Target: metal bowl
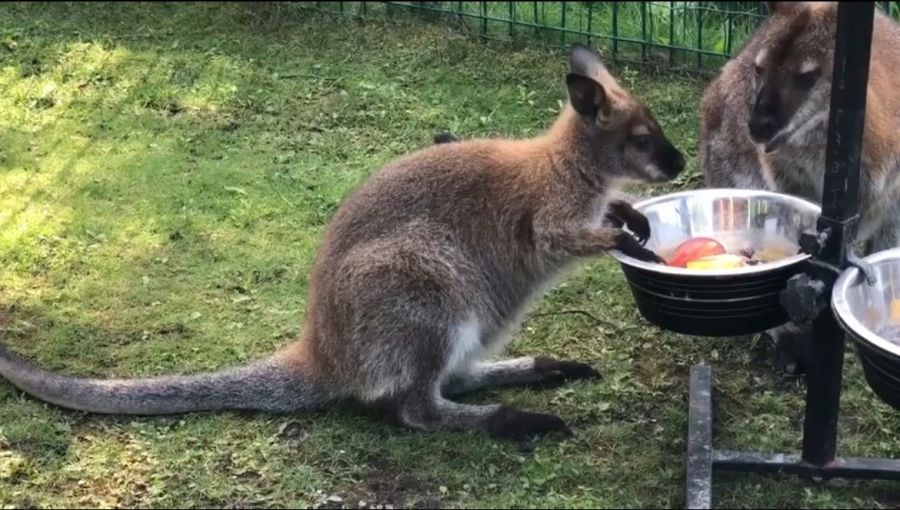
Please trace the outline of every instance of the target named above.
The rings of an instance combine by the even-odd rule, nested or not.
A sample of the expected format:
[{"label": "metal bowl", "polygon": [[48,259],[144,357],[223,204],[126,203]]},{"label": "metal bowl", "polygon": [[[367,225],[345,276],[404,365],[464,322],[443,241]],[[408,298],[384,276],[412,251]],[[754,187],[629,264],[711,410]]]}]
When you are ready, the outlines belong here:
[{"label": "metal bowl", "polygon": [[867,382],[875,393],[884,401],[894,407],[900,409],[900,318],[891,318],[891,302],[895,299],[900,299],[900,247],[876,253],[863,259],[872,265],[876,278],[876,285],[868,286],[857,268],[851,268],[843,272],[835,284],[832,296],[832,309],[842,327],[855,342]]},{"label": "metal bowl", "polygon": [[787,280],[802,270],[809,255],[799,254],[799,237],[804,230],[814,228],[821,211],[818,205],[792,196],[764,191],[733,189],[705,189],[671,194],[636,203],[633,207],[647,217],[652,233],[646,247],[667,259],[681,243],[690,238],[701,236],[714,238],[724,245],[730,254],[749,247],[774,261],[737,269],[709,271],[692,270],[639,261],[616,250],[610,254],[620,262],[639,310],[647,320],[665,329],[680,333],[702,336],[737,336],[760,332],[786,323],[789,316],[779,303],[779,294],[786,286]]}]

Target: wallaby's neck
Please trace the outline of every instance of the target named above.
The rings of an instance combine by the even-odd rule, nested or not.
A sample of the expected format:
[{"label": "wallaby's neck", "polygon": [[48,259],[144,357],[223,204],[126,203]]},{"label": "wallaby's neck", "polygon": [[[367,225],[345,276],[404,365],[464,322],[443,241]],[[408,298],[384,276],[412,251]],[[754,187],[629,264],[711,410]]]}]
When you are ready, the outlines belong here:
[{"label": "wallaby's neck", "polygon": [[604,158],[596,151],[597,144],[589,138],[590,134],[583,121],[570,105],[567,105],[561,114],[540,140],[539,143],[551,164],[552,171],[560,173],[570,179],[579,181],[583,190],[585,184],[591,192],[603,192],[611,186],[611,179],[604,177],[608,173],[604,171]]}]

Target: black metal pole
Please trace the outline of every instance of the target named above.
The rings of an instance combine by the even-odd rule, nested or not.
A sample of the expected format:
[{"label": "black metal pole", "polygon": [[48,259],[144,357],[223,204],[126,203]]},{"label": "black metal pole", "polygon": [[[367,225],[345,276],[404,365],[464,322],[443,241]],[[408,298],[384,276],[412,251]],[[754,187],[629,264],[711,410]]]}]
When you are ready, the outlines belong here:
[{"label": "black metal pole", "polygon": [[855,227],[858,217],[859,168],[861,159],[875,2],[839,2],[838,10],[832,85],[826,152],[826,168],[822,201],[822,216],[820,227],[846,227],[842,228],[832,228],[832,233],[818,257],[822,261],[843,268],[846,261],[846,252],[855,235]]},{"label": "black metal pole", "polygon": [[[839,269],[846,267],[847,256],[854,238],[858,214],[859,168],[861,156],[874,10],[874,2],[840,2],[838,8],[832,89],[826,153],[826,168],[822,201],[822,213],[818,227],[820,231],[831,230],[825,245],[817,256],[818,261]],[[823,467],[835,461],[839,410],[844,356],[844,333],[836,322],[830,308],[824,308],[814,322],[815,342],[807,375],[806,413],[804,421],[802,459],[811,464]],[[830,277],[825,286],[825,302],[829,303],[834,279]]]},{"label": "black metal pole", "polygon": [[713,419],[712,398],[712,377],[711,368],[706,365],[697,365],[692,367],[690,372],[688,437],[687,452],[687,494],[686,509],[705,509],[712,507],[713,443],[712,423]]}]

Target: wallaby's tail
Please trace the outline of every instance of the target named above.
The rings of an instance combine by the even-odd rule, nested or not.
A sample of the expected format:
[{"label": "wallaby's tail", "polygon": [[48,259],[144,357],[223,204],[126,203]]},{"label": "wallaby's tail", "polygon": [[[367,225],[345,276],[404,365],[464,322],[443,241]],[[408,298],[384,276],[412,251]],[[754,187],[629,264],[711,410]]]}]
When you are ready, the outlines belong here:
[{"label": "wallaby's tail", "polygon": [[0,345],[0,375],[25,392],[39,399],[64,407],[93,413],[145,415],[175,414],[198,411],[233,410],[251,410],[286,412],[319,407],[331,400],[327,390],[323,390],[311,381],[303,372],[304,363],[298,363],[287,356],[281,355],[242,366],[217,372],[185,376],[166,376],[141,379],[96,379],[65,376],[37,367]]}]

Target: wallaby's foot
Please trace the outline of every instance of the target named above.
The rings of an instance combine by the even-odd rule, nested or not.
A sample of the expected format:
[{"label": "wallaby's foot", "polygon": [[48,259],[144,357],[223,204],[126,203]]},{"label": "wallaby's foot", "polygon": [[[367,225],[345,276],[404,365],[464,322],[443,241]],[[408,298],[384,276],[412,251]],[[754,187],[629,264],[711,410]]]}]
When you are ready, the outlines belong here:
[{"label": "wallaby's foot", "polygon": [[779,368],[787,374],[795,376],[806,374],[806,366],[809,360],[810,343],[812,339],[811,327],[801,328],[795,325],[790,324],[763,332],[763,337],[768,339],[774,347],[775,360]]},{"label": "wallaby's foot", "polygon": [[620,200],[614,200],[609,205],[606,217],[609,222],[618,228],[624,224],[634,235],[642,246],[646,244],[651,235],[651,228],[648,220],[644,214],[636,210],[627,202]]},{"label": "wallaby's foot", "polygon": [[452,134],[448,132],[442,132],[434,135],[433,140],[435,144],[441,144],[450,143],[454,142],[459,141],[459,138]]},{"label": "wallaby's foot", "polygon": [[552,433],[560,433],[569,437],[574,436],[574,434],[565,422],[560,418],[553,415],[528,412],[502,406],[488,419],[488,433],[495,437],[504,439],[519,440],[529,439],[541,435]]},{"label": "wallaby's foot", "polygon": [[524,412],[501,405],[474,405],[457,403],[435,395],[425,387],[417,390],[402,401],[397,409],[397,415],[402,423],[411,428],[428,431],[471,431],[486,432],[495,437],[507,439],[524,439],[551,432],[559,432],[572,436],[571,430],[560,418],[550,415]]},{"label": "wallaby's foot", "polygon": [[545,387],[553,387],[570,381],[581,380],[601,379],[600,373],[588,364],[576,361],[566,360],[559,360],[552,358],[543,356],[535,357],[534,366],[536,372],[541,375],[541,379],[540,384]]},{"label": "wallaby's foot", "polygon": [[660,257],[654,252],[643,247],[637,239],[623,229],[616,239],[616,247],[624,254],[636,259],[646,262],[651,262],[655,263],[666,264],[665,260]]},{"label": "wallaby's foot", "polygon": [[512,386],[535,386],[546,389],[556,387],[568,381],[600,378],[600,374],[589,365],[575,361],[563,361],[544,356],[534,357],[525,357],[495,362],[476,363],[465,372],[453,375],[443,386],[442,393],[447,396],[453,396],[489,387]]}]

